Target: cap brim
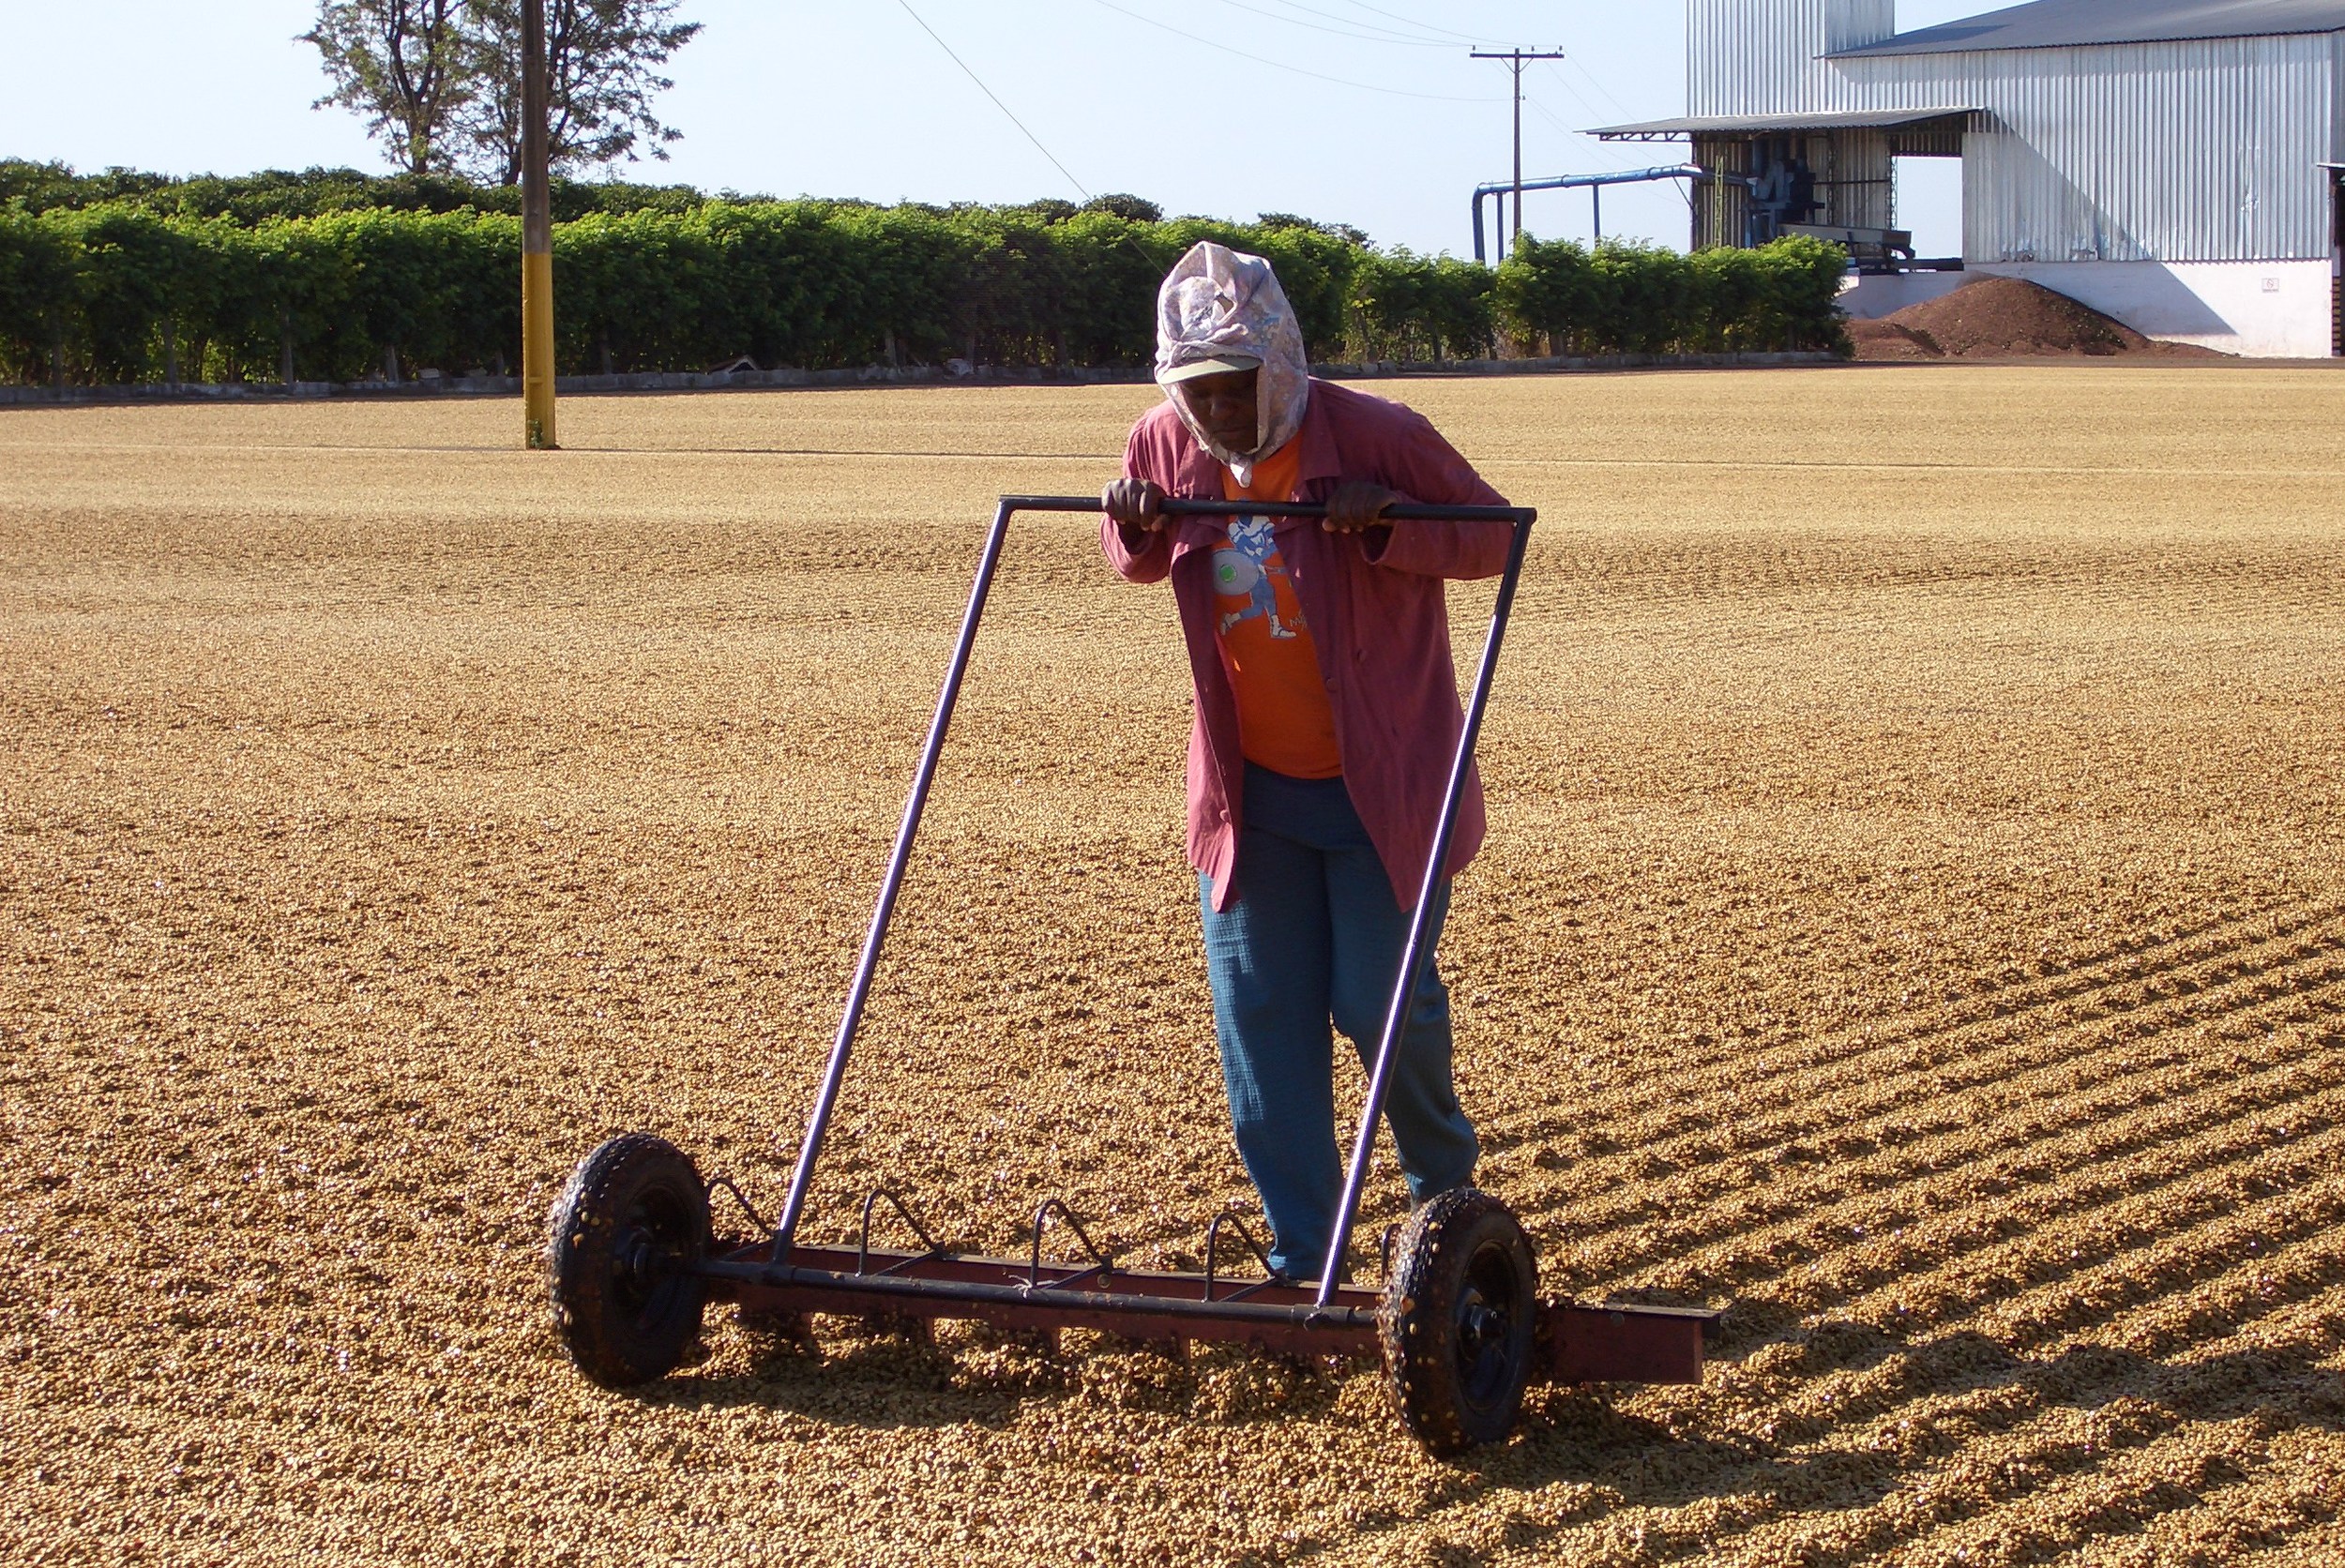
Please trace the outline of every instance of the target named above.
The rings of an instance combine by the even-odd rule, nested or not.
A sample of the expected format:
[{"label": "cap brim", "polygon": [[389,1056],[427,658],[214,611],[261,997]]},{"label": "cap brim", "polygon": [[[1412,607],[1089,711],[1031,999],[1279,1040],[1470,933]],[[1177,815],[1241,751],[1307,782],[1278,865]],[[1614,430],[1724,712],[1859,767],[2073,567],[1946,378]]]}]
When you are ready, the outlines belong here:
[{"label": "cap brim", "polygon": [[1258,358],[1241,355],[1222,355],[1197,360],[1159,373],[1156,378],[1160,384],[1172,384],[1205,376],[1259,369],[1261,362]]}]

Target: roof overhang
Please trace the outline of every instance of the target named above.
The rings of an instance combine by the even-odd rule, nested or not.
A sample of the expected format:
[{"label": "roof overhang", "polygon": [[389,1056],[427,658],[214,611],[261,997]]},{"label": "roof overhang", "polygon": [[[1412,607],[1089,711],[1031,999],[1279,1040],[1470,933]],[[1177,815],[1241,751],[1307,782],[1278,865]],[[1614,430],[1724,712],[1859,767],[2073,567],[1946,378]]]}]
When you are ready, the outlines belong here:
[{"label": "roof overhang", "polygon": [[2165,42],[2193,42],[2227,38],[2330,33],[2345,30],[2345,0],[2035,0],[1996,11],[1894,36],[1871,44],[1835,51],[1823,57],[1836,61],[1902,56]]},{"label": "roof overhang", "polygon": [[1983,111],[1969,106],[1811,113],[1695,116],[1598,128],[1587,133],[1607,141],[1661,141],[1697,136],[1760,136],[1820,133],[1837,130],[1906,128],[1947,121],[1949,128],[1960,128],[1963,122]]}]

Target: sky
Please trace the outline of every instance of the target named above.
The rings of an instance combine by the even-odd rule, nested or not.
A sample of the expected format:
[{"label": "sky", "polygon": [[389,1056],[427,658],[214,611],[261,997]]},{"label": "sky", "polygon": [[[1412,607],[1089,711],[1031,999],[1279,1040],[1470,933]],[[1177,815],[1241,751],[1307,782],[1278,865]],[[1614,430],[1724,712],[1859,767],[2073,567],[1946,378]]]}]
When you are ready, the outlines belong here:
[{"label": "sky", "polygon": [[[1685,109],[1684,5],[1675,0],[681,0],[680,15],[705,27],[673,61],[658,113],[685,133],[668,161],[618,166],[624,177],[774,194],[1000,203],[1123,190],[1153,199],[1169,212],[1243,219],[1276,210],[1356,225],[1380,244],[1471,255],[1470,190],[1511,170],[1508,68],[1468,57],[1473,47],[1563,49],[1569,58],[1527,69],[1521,130],[1526,178],[1676,162],[1683,144],[1603,143],[1579,133],[1591,127],[1669,116]],[[310,105],[325,88],[314,49],[295,40],[315,13],[314,0],[0,0],[17,67],[0,101],[0,155],[194,174],[322,165],[386,168],[355,115]],[[1959,252],[1959,191],[1951,160],[1907,160],[1901,212],[1925,255]],[[1682,185],[1672,183],[1607,191],[1605,233],[1684,246],[1689,222]],[[1584,191],[1532,194],[1524,219],[1542,237],[1590,237],[1592,203]],[[1899,0],[1899,25],[1918,28],[1993,8],[1990,0]]]}]

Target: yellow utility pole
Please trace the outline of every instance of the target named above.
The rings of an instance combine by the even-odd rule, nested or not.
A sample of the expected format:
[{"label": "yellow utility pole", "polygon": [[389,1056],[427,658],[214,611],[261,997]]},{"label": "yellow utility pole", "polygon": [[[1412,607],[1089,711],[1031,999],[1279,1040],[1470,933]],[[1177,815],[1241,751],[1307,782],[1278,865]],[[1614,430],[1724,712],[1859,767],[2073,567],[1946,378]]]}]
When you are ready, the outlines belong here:
[{"label": "yellow utility pole", "polygon": [[523,82],[522,86],[522,370],[526,448],[556,449],[552,256],[548,135],[549,100],[543,0],[522,0]]}]

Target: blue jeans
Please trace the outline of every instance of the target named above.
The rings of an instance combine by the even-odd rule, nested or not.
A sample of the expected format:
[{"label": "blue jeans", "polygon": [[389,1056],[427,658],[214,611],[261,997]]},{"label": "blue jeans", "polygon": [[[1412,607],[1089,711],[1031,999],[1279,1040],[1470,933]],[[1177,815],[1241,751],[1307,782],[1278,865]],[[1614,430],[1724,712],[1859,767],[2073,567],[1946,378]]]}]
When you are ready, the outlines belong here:
[{"label": "blue jeans", "polygon": [[[1336,1227],[1343,1183],[1334,1121],[1332,1024],[1352,1040],[1364,1068],[1372,1069],[1410,920],[1340,779],[1301,781],[1249,764],[1246,768],[1234,898],[1226,912],[1213,910],[1210,883],[1201,876],[1203,931],[1220,1053],[1236,1142],[1271,1224],[1273,1266],[1298,1279],[1317,1279]],[[1414,1203],[1471,1181],[1479,1145],[1453,1089],[1449,1001],[1436,966],[1427,961],[1397,1055],[1384,1112]],[[1437,897],[1432,936],[1437,939],[1449,897],[1445,883]]]}]

